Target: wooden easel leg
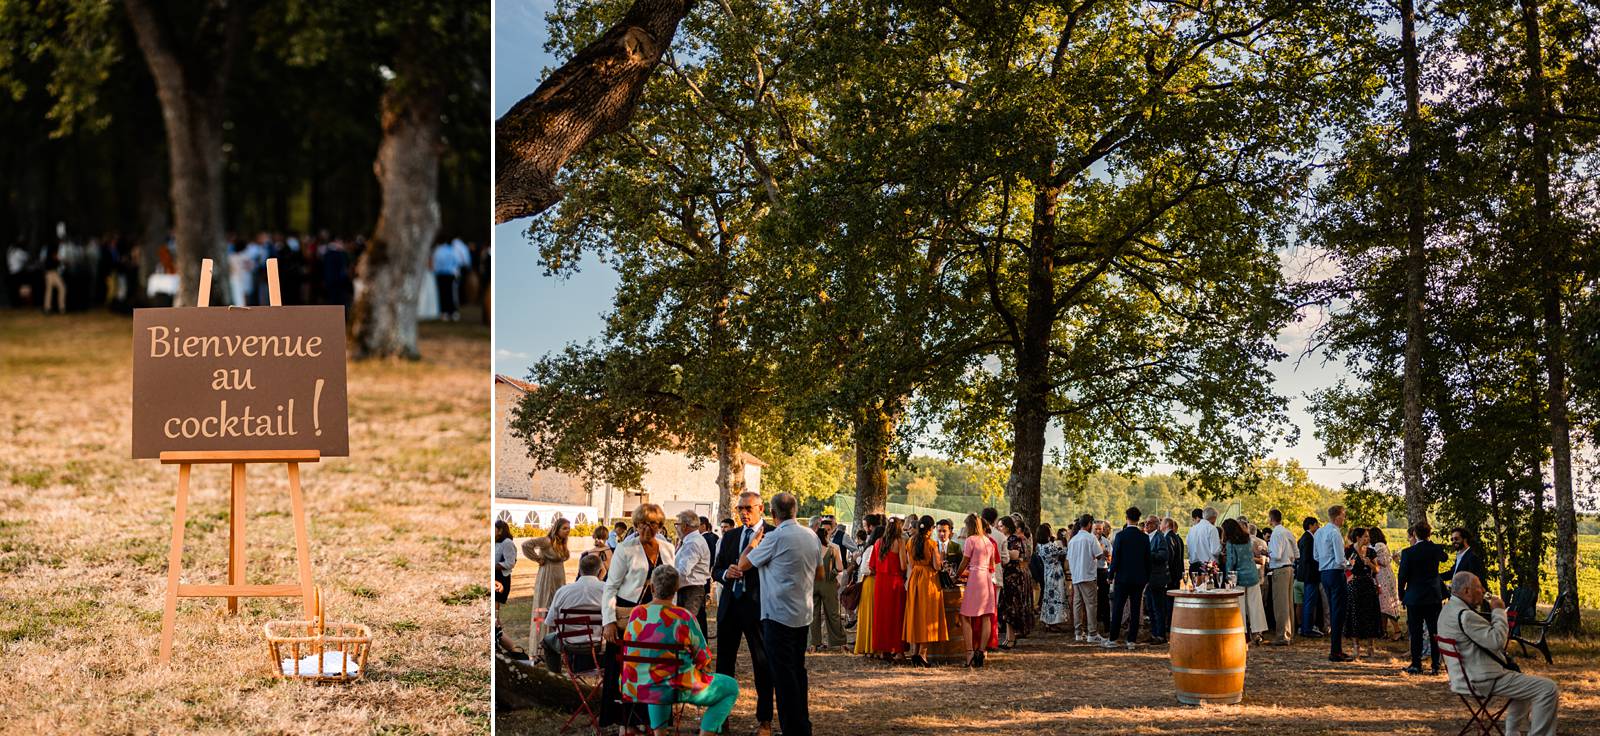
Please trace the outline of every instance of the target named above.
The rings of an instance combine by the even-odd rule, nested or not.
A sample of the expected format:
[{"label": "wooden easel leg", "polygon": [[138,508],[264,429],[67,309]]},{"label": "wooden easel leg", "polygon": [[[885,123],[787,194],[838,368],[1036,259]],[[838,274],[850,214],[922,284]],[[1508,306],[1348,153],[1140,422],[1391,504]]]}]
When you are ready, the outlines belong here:
[{"label": "wooden easel leg", "polygon": [[175,628],[175,616],[181,570],[187,499],[191,468],[190,464],[180,464],[179,477],[175,501],[175,508],[169,554],[169,566],[163,613],[158,663],[164,667],[170,660]]},{"label": "wooden easel leg", "polygon": [[[246,488],[245,479],[246,465],[242,463],[233,463],[232,468],[230,526],[229,583],[236,586],[245,584],[245,533],[246,505],[245,496]],[[238,596],[228,596],[228,613],[238,613]]]},{"label": "wooden easel leg", "polygon": [[304,612],[308,621],[315,616],[313,598],[315,589],[313,584],[311,563],[309,557],[309,541],[304,502],[300,481],[299,463],[287,463],[296,547],[299,582],[301,586]]}]

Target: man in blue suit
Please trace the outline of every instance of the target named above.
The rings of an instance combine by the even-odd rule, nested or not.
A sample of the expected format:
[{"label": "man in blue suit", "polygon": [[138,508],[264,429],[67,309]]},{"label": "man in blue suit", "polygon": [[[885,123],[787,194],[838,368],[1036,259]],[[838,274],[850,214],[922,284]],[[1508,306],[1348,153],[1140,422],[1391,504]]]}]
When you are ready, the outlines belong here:
[{"label": "man in blue suit", "polygon": [[1102,646],[1109,648],[1116,646],[1116,637],[1120,634],[1124,605],[1128,606],[1131,615],[1128,623],[1127,648],[1135,649],[1138,636],[1143,592],[1149,581],[1152,561],[1149,538],[1138,525],[1142,513],[1136,506],[1126,510],[1126,526],[1114,537],[1110,567],[1110,574],[1113,584],[1110,635]]}]

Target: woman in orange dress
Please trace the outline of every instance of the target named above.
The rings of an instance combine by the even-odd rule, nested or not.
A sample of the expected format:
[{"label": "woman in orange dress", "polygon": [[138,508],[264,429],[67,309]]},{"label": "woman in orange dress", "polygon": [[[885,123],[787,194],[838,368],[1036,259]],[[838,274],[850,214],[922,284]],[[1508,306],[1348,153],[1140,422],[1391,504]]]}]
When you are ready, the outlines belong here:
[{"label": "woman in orange dress", "polygon": [[905,651],[903,625],[906,597],[905,578],[901,555],[906,543],[902,535],[903,521],[891,516],[885,533],[872,550],[873,578],[872,651],[888,660]]},{"label": "woman in orange dress", "polygon": [[903,638],[908,643],[912,663],[926,667],[931,665],[922,653],[926,644],[948,641],[950,636],[944,610],[944,596],[938,573],[942,560],[935,542],[929,537],[935,523],[931,516],[925,515],[918,520],[916,532],[908,545],[908,550],[902,551],[903,562],[910,572],[906,590]]}]

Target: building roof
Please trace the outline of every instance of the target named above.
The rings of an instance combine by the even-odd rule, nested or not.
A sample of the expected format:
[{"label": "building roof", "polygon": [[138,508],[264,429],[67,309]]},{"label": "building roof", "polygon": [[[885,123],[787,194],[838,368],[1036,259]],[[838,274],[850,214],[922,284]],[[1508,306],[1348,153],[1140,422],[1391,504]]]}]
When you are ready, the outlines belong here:
[{"label": "building roof", "polygon": [[[496,383],[504,383],[525,393],[537,390],[537,385],[498,373],[493,376]],[[767,462],[748,452],[741,452],[741,458],[747,464],[754,465],[759,468],[766,468],[770,466]]]}]

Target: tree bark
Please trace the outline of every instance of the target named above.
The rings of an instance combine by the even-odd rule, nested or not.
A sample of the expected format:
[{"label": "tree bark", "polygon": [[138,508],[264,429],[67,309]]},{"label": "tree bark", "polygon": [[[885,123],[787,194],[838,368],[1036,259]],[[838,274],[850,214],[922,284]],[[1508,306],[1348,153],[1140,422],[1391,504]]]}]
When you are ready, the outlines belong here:
[{"label": "tree bark", "polygon": [[1528,116],[1532,133],[1533,153],[1530,160],[1530,179],[1534,182],[1536,247],[1530,250],[1539,260],[1539,269],[1542,273],[1543,347],[1547,383],[1546,396],[1551,445],[1556,518],[1556,557],[1558,626],[1569,632],[1581,632],[1577,580],[1577,532],[1572,480],[1570,426],[1567,403],[1565,352],[1566,333],[1563,318],[1561,281],[1567,257],[1555,230],[1551,186],[1552,117],[1542,66],[1542,39],[1539,0],[1521,0],[1527,80]]},{"label": "tree bark", "polygon": [[1426,340],[1423,313],[1425,274],[1425,179],[1423,169],[1424,158],[1420,112],[1419,56],[1415,28],[1415,0],[1402,0],[1401,7],[1406,108],[1405,123],[1408,150],[1404,176],[1407,205],[1406,300],[1405,306],[1406,324],[1403,384],[1403,484],[1408,522],[1413,525],[1426,519],[1427,507],[1422,474],[1423,437],[1421,372],[1423,347]]},{"label": "tree bark", "polygon": [[213,2],[208,6],[194,38],[179,39],[165,11],[148,0],[124,0],[140,48],[155,81],[167,138],[177,266],[181,277],[177,305],[194,305],[202,259],[212,258],[217,269],[211,285],[211,304],[227,304],[223,209],[223,126],[226,82],[252,2]]},{"label": "tree bark", "polygon": [[1055,280],[1055,237],[1059,188],[1043,183],[1051,180],[1049,176],[1040,178],[1034,200],[1027,278],[1027,301],[1020,332],[1020,341],[1014,348],[1016,364],[1013,417],[1013,458],[1005,489],[1011,512],[1021,513],[1030,529],[1038,527],[1041,514],[1041,483],[1045,449],[1045,437],[1050,417],[1048,407],[1051,393],[1050,344],[1056,313]]},{"label": "tree bark", "polygon": [[688,14],[694,0],[636,0],[621,20],[544,80],[534,92],[520,101],[497,121],[495,135],[496,154],[495,223],[537,215],[560,200],[561,194],[554,179],[568,158],[591,139],[623,128],[632,115],[638,98],[673,37],[680,21]]},{"label": "tree bark", "polygon": [[351,318],[350,332],[355,358],[388,357],[420,358],[417,342],[417,302],[424,279],[429,277],[429,253],[441,220],[437,192],[442,128],[440,109],[443,93],[438,88],[396,84],[406,78],[403,71],[382,98],[382,137],[373,170],[382,188],[381,210],[373,235],[357,265],[355,298]]},{"label": "tree bark", "polygon": [[160,169],[159,161],[146,161],[146,159],[160,159],[158,150],[152,155],[148,154],[137,157],[141,164],[135,175],[138,182],[137,204],[140,233],[138,244],[140,249],[138,284],[132,285],[136,293],[130,295],[133,304],[145,305],[148,299],[145,285],[160,264],[159,252],[166,240],[170,227],[170,191]]},{"label": "tree bark", "polygon": [[730,516],[736,498],[747,490],[742,444],[742,421],[739,409],[731,405],[722,407],[719,413],[717,444],[719,507],[717,513],[724,517]]},{"label": "tree bark", "polygon": [[885,513],[888,495],[888,464],[899,411],[881,404],[861,408],[854,419],[852,428],[855,464],[855,502],[854,517],[858,522],[867,515]]}]

